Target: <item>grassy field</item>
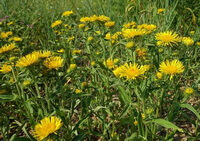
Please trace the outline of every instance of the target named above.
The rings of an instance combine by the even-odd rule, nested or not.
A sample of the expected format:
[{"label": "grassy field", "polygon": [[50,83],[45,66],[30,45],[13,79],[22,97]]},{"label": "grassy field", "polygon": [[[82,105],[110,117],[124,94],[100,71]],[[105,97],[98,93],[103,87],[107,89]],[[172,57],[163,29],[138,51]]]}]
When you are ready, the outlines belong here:
[{"label": "grassy field", "polygon": [[200,141],[200,77],[199,73],[200,65],[200,0],[180,0],[14,0],[0,0],[0,114],[0,140],[11,141],[86,141],[191,141]]}]

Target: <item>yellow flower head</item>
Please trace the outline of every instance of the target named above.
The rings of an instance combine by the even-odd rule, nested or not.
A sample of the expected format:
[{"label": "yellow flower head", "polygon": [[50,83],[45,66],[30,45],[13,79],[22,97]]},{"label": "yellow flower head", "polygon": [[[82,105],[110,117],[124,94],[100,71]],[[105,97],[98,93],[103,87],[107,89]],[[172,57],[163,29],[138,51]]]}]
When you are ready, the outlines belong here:
[{"label": "yellow flower head", "polygon": [[195,34],[195,31],[190,31],[190,34]]},{"label": "yellow flower head", "polygon": [[13,37],[9,39],[9,41],[13,41],[18,42],[22,41],[22,38],[18,37]]},{"label": "yellow flower head", "polygon": [[118,59],[113,59],[115,60],[109,59],[106,60],[106,62],[105,60],[103,64],[110,69],[114,68],[116,63],[120,60]]},{"label": "yellow flower head", "polygon": [[54,116],[50,116],[52,117],[46,117],[40,121],[41,122],[37,124],[34,129],[33,134],[35,138],[37,138],[38,141],[42,141],[44,139],[49,135],[56,132],[62,125],[61,119],[58,118]]},{"label": "yellow flower head", "polygon": [[194,40],[192,38],[188,37],[183,37],[182,39],[182,43],[186,45],[186,46],[190,46],[194,44]]},{"label": "yellow flower head", "polygon": [[157,72],[156,75],[158,79],[161,79],[163,75],[161,74],[163,73]]},{"label": "yellow flower head", "polygon": [[173,61],[166,60],[166,61],[161,63],[159,69],[161,73],[167,74],[171,75],[170,79],[176,74],[182,73],[184,71],[184,67],[182,63],[183,62],[181,62],[178,60],[171,60]]},{"label": "yellow flower head", "polygon": [[83,87],[85,87],[89,84],[88,83],[84,81],[84,82],[81,83],[82,88]]},{"label": "yellow flower head", "polygon": [[77,66],[76,64],[70,64],[70,65],[67,71],[69,72],[74,70],[78,67]]},{"label": "yellow flower head", "polygon": [[51,24],[52,29],[53,28],[63,23],[62,22],[61,20],[58,20],[54,22]]},{"label": "yellow flower head", "polygon": [[79,54],[83,51],[80,50],[72,50],[72,54]]},{"label": "yellow flower head", "polygon": [[162,8],[161,8],[157,10],[158,15],[159,14],[164,12],[166,10]]},{"label": "yellow flower head", "polygon": [[136,22],[128,22],[130,23],[125,23],[123,26],[123,27],[128,28],[132,28],[136,26]]},{"label": "yellow flower head", "polygon": [[0,38],[5,39],[9,37],[9,36],[13,34],[11,31],[7,31],[9,32],[1,32],[0,37]]},{"label": "yellow flower head", "polygon": [[71,41],[72,41],[76,38],[73,36],[70,37],[66,40]]},{"label": "yellow flower head", "polygon": [[190,87],[186,88],[184,92],[187,94],[193,94],[194,93],[194,89]]},{"label": "yellow flower head", "polygon": [[61,49],[56,52],[62,53],[66,51],[63,49]]},{"label": "yellow flower head", "polygon": [[99,21],[105,22],[110,21],[110,18],[104,15],[100,15],[98,18]]},{"label": "yellow flower head", "polygon": [[136,119],[134,122],[135,127],[136,126],[138,125],[138,121]]},{"label": "yellow flower head", "polygon": [[142,29],[147,29],[145,30],[150,31],[149,34],[152,30],[153,31],[158,27],[156,25],[150,24],[141,24],[143,25],[138,25],[137,28]]},{"label": "yellow flower head", "polygon": [[44,67],[45,66],[50,69],[57,69],[63,66],[64,59],[60,58],[62,57],[57,56],[53,56],[48,58],[44,61],[43,65],[44,63]]},{"label": "yellow flower head", "polygon": [[142,29],[126,29],[122,31],[123,36],[126,38],[133,38],[137,36],[145,35],[146,34],[146,30]]},{"label": "yellow flower head", "polygon": [[77,94],[82,93],[82,90],[80,89],[76,89],[75,92]]},{"label": "yellow flower head", "polygon": [[98,16],[96,15],[92,15],[94,16],[91,16],[89,21],[92,22],[94,22],[98,20]]},{"label": "yellow flower head", "polygon": [[115,25],[115,22],[113,21],[109,21],[105,23],[106,28],[107,27],[111,27]]},{"label": "yellow flower head", "polygon": [[179,38],[177,33],[174,32],[174,33],[171,31],[165,31],[167,32],[163,32],[157,33],[155,37],[156,37],[156,40],[158,40],[157,45],[160,46],[172,46],[173,44],[177,44],[178,41],[179,43]]},{"label": "yellow flower head", "polygon": [[91,63],[91,66],[95,66],[96,62],[95,64],[95,61],[91,61],[90,65]]},{"label": "yellow flower head", "polygon": [[131,42],[126,43],[126,48],[132,48],[134,46],[134,42],[133,41],[129,41]]},{"label": "yellow flower head", "polygon": [[85,24],[79,24],[78,26],[79,28],[83,28],[87,25]]},{"label": "yellow flower head", "polygon": [[114,70],[113,71],[114,75],[117,77],[125,77],[127,79],[135,79],[141,75],[142,75],[147,71],[149,70],[149,65],[141,65],[129,63],[130,64],[126,63],[125,64],[118,67]]},{"label": "yellow flower head", "polygon": [[53,54],[49,51],[35,51],[33,52],[32,53],[32,54],[38,56],[40,58],[46,58],[52,55]]},{"label": "yellow flower head", "polygon": [[6,24],[8,25],[8,26],[13,24],[13,22],[10,22]]},{"label": "yellow flower head", "polygon": [[0,54],[13,50],[16,46],[15,43],[10,43],[12,44],[7,44],[0,48]]},{"label": "yellow flower head", "polygon": [[72,11],[66,11],[62,13],[62,16],[69,16],[75,12]]},{"label": "yellow flower head", "polygon": [[82,17],[80,20],[80,22],[84,22],[82,23],[89,22],[90,21],[90,17]]},{"label": "yellow flower head", "polygon": [[107,33],[105,37],[105,39],[110,40],[111,38],[111,33]]},{"label": "yellow flower head", "polygon": [[200,42],[197,42],[196,45],[200,46]]},{"label": "yellow flower head", "polygon": [[35,63],[39,60],[39,55],[37,54],[30,53],[32,54],[29,54],[21,58],[16,62],[16,66],[19,67],[26,67],[31,65]]},{"label": "yellow flower head", "polygon": [[88,37],[87,41],[92,41],[93,39],[93,37],[89,36],[91,37]]},{"label": "yellow flower head", "polygon": [[138,57],[142,58],[146,58],[145,57],[147,53],[147,50],[144,48],[138,48],[134,51],[137,53]]},{"label": "yellow flower head", "polygon": [[31,81],[29,80],[24,80],[22,84],[23,86],[27,86],[31,84]]},{"label": "yellow flower head", "polygon": [[11,71],[12,70],[12,66],[10,65],[5,64],[1,67],[0,68],[0,72],[5,73],[7,73]]}]

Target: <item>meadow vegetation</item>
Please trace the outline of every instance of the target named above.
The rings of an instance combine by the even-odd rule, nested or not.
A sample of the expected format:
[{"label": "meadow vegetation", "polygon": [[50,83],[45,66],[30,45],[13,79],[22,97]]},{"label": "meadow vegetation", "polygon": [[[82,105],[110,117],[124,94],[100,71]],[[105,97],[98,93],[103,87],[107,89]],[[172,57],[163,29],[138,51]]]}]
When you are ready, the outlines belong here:
[{"label": "meadow vegetation", "polygon": [[200,65],[200,1],[182,0],[14,0],[0,0],[0,7],[0,125],[0,140],[21,141],[58,141],[62,140],[71,141],[152,141],[156,140],[161,141],[183,140],[194,141],[200,140],[200,94],[200,77],[199,73]]}]

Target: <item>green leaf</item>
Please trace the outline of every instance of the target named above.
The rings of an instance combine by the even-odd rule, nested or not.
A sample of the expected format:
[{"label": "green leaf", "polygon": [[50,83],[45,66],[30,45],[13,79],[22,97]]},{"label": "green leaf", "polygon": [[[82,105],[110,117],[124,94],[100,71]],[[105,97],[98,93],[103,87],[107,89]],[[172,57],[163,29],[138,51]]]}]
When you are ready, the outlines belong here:
[{"label": "green leaf", "polygon": [[136,132],[134,133],[129,137],[124,140],[126,141],[132,141],[136,139],[137,137],[137,133]]},{"label": "green leaf", "polygon": [[118,87],[120,91],[120,95],[125,105],[132,103],[131,102],[131,97],[127,92],[122,86],[118,86]]},{"label": "green leaf", "polygon": [[18,96],[14,94],[15,95],[0,95],[0,102],[4,102],[15,101],[16,100]]},{"label": "green leaf", "polygon": [[194,107],[189,104],[180,104],[181,109],[182,108],[186,108],[195,114],[200,121],[200,116],[198,112],[194,109]]},{"label": "green leaf", "polygon": [[152,119],[152,120],[145,122],[148,123],[152,123],[152,122],[160,125],[166,128],[169,128],[180,131],[180,132],[184,132],[183,131],[182,129],[178,127],[174,124],[166,120],[162,119]]}]

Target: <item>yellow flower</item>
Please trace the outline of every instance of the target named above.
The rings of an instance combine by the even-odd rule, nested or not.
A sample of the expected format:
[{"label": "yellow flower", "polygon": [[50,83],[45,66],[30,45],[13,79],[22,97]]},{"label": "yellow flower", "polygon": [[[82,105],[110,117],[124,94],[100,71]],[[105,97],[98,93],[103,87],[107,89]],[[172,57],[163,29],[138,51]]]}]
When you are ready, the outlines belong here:
[{"label": "yellow flower", "polygon": [[67,72],[70,72],[76,69],[77,67],[77,65],[75,64],[70,64],[69,68],[68,68]]},{"label": "yellow flower", "polygon": [[176,74],[182,73],[184,71],[184,67],[182,63],[183,62],[181,62],[178,60],[171,60],[173,61],[166,60],[166,61],[161,63],[159,69],[161,73],[167,74],[171,75],[170,79],[172,79],[172,77]]},{"label": "yellow flower", "polygon": [[0,38],[4,39],[9,38],[7,37],[13,34],[10,30],[9,32],[1,32],[0,37]]},{"label": "yellow flower", "polygon": [[157,72],[156,75],[158,79],[161,79],[163,75],[161,74],[163,73]]},{"label": "yellow flower", "polygon": [[119,59],[115,59],[113,60],[109,58],[108,60],[107,58],[106,62],[105,60],[103,64],[110,69],[114,68],[116,63],[120,60]]},{"label": "yellow flower", "polygon": [[69,16],[74,13],[73,12],[73,11],[66,11],[62,13],[62,16]]},{"label": "yellow flower", "polygon": [[80,89],[76,89],[75,92],[77,94],[82,93],[82,90]]},{"label": "yellow flower", "polygon": [[30,80],[27,80],[23,81],[22,85],[25,86],[27,86],[31,84],[31,81]]},{"label": "yellow flower", "polygon": [[12,44],[7,44],[0,48],[0,54],[13,50],[16,46],[15,43],[10,43]]},{"label": "yellow flower", "polygon": [[10,65],[5,64],[1,67],[0,68],[0,72],[5,73],[7,73],[11,71],[12,70],[12,66]]},{"label": "yellow flower", "polygon": [[114,33],[111,37],[111,39],[116,40],[119,38],[117,37],[123,33],[121,32],[118,32]]},{"label": "yellow flower", "polygon": [[72,54],[79,54],[83,51],[80,50],[72,50]]},{"label": "yellow flower", "polygon": [[110,40],[111,38],[111,34],[109,33],[107,33],[105,37],[105,39]]},{"label": "yellow flower", "polygon": [[136,126],[138,125],[138,121],[136,119],[134,122],[135,127]]},{"label": "yellow flower", "polygon": [[105,22],[110,21],[110,18],[104,15],[100,15],[98,18],[99,21]]},{"label": "yellow flower", "polygon": [[79,24],[78,27],[81,28],[85,27],[87,25],[83,24]]},{"label": "yellow flower", "polygon": [[184,92],[187,94],[193,94],[194,93],[194,89],[190,87],[186,88]]},{"label": "yellow flower", "polygon": [[95,61],[93,61],[89,64],[91,64],[91,66],[95,66],[96,62],[95,64]]},{"label": "yellow flower", "polygon": [[182,43],[186,45],[186,46],[190,46],[194,44],[194,40],[192,38],[188,37],[183,37],[182,39]]},{"label": "yellow flower", "polygon": [[83,17],[80,19],[81,20],[79,21],[84,23],[90,21],[90,17]]},{"label": "yellow flower", "polygon": [[159,14],[164,12],[166,10],[162,8],[161,8],[157,10],[158,15]]},{"label": "yellow flower", "polygon": [[95,33],[100,34],[101,34],[101,31],[95,31]]},{"label": "yellow flower", "polygon": [[128,22],[130,23],[125,23],[123,26],[123,27],[128,28],[132,28],[136,26],[136,22]]},{"label": "yellow flower", "polygon": [[58,20],[54,22],[51,24],[52,29],[53,28],[63,23],[62,22],[61,20]]},{"label": "yellow flower", "polygon": [[19,42],[22,41],[22,38],[18,37],[13,37],[13,41]]},{"label": "yellow flower", "polygon": [[56,52],[62,53],[66,50],[63,49],[61,49]]},{"label": "yellow flower", "polygon": [[75,38],[76,37],[72,36],[68,38],[68,41],[71,41],[75,39]]},{"label": "yellow flower", "polygon": [[118,67],[114,70],[113,71],[114,75],[117,77],[125,77],[127,79],[135,79],[141,75],[142,75],[147,71],[149,70],[149,65],[141,65],[129,63],[130,64],[126,63],[125,64]]},{"label": "yellow flower", "polygon": [[146,30],[142,29],[126,29],[122,31],[123,36],[126,38],[133,38],[137,36],[145,35],[146,34]]},{"label": "yellow flower", "polygon": [[10,22],[6,24],[8,25],[8,26],[13,24],[13,22]]},{"label": "yellow flower", "polygon": [[133,41],[129,41],[131,42],[126,43],[126,48],[132,48],[134,46],[134,42]]},{"label": "yellow flower", "polygon": [[46,117],[40,121],[41,122],[37,124],[34,129],[33,134],[35,138],[37,138],[38,141],[42,141],[44,139],[49,135],[56,132],[62,125],[61,119],[58,118],[54,116],[50,116],[52,117]]},{"label": "yellow flower", "polygon": [[141,29],[145,29],[149,31],[151,31],[149,33],[152,31],[156,29],[156,25],[150,24],[141,24],[143,25],[138,25],[137,29],[138,28]]},{"label": "yellow flower", "polygon": [[53,54],[49,51],[35,51],[31,53],[34,55],[39,57],[37,58],[46,58],[52,55]]},{"label": "yellow flower", "polygon": [[199,46],[200,46],[200,42],[195,43]]},{"label": "yellow flower", "polygon": [[147,53],[147,50],[144,48],[138,48],[134,51],[137,53],[138,57],[143,58],[144,59]]},{"label": "yellow flower", "polygon": [[88,37],[87,41],[89,41],[93,40],[93,37],[89,36],[91,37]]},{"label": "yellow flower", "polygon": [[98,20],[98,16],[94,15],[92,16],[91,16],[89,21],[92,22],[94,22]]},{"label": "yellow flower", "polygon": [[109,21],[105,23],[106,28],[107,27],[111,27],[115,25],[115,22],[113,21]]},{"label": "yellow flower", "polygon": [[179,38],[177,33],[170,31],[165,31],[167,32],[163,32],[157,33],[155,37],[156,37],[156,40],[158,40],[157,45],[160,46],[169,46],[167,45],[172,46],[173,44],[177,44],[178,41],[179,43]]},{"label": "yellow flower", "polygon": [[86,83],[85,81],[81,83],[82,88],[83,87],[86,87],[88,85],[87,82]]},{"label": "yellow flower", "polygon": [[147,118],[145,116],[145,114],[141,114],[142,119],[143,119]]},{"label": "yellow flower", "polygon": [[190,31],[190,34],[195,34],[195,31]]},{"label": "yellow flower", "polygon": [[57,56],[53,56],[48,58],[44,61],[43,65],[44,63],[44,67],[45,66],[50,69],[57,69],[61,67],[63,67],[64,58],[63,60],[61,57]]},{"label": "yellow flower", "polygon": [[21,58],[16,62],[16,66],[19,67],[26,67],[31,65],[37,62],[39,58],[39,55],[37,54],[29,54]]}]

